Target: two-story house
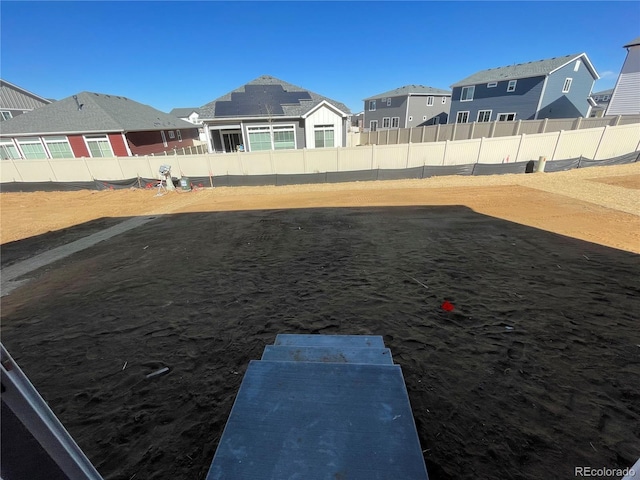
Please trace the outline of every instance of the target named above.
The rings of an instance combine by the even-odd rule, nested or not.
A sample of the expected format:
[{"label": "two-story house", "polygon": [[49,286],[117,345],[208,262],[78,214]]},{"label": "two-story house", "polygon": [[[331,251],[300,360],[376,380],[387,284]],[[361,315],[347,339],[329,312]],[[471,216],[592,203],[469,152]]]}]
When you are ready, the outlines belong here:
[{"label": "two-story house", "polygon": [[0,79],[0,121],[7,120],[27,112],[52,103],[51,100],[46,99],[4,80]]},{"label": "two-story house", "polygon": [[619,115],[640,114],[640,37],[637,37],[629,43],[623,46],[627,49],[627,55],[616,84],[609,104],[605,115]]},{"label": "two-story house", "polygon": [[575,118],[588,116],[591,107],[590,96],[594,84],[599,76],[585,53],[580,53],[536,61],[489,69],[478,72],[452,85],[453,92],[449,123],[531,120],[545,118]]},{"label": "two-story house", "polygon": [[421,85],[408,85],[393,90],[369,97],[364,100],[364,127],[370,131],[415,127],[447,123],[450,105],[451,95],[449,91]]},{"label": "two-story house", "polygon": [[604,116],[612,95],[614,89],[610,89],[606,90],[592,93],[591,97],[595,103],[595,106],[592,108],[589,116],[592,118],[599,118]]}]

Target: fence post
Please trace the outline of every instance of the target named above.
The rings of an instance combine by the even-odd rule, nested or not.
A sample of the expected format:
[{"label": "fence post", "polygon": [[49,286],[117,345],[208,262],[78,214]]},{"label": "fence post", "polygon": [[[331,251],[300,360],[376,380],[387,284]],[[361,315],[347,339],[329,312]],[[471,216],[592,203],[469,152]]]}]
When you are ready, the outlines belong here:
[{"label": "fence post", "polygon": [[414,129],[410,128],[409,129],[409,135],[408,142],[411,143],[412,141],[412,130]]},{"label": "fence post", "polygon": [[444,167],[446,158],[448,146],[450,142],[450,140],[445,140],[445,148],[443,153],[443,157],[442,164]]},{"label": "fence post", "polygon": [[538,133],[546,133],[546,130],[548,122],[548,118],[544,118],[540,128],[541,131]]},{"label": "fence post", "polygon": [[453,124],[452,132],[450,140],[454,141],[456,137],[457,127],[457,122]]},{"label": "fence post", "polygon": [[521,134],[520,137],[520,142],[519,142],[515,158],[515,160],[513,161],[518,162],[519,160],[519,153],[526,134]]},{"label": "fence post", "polygon": [[469,134],[469,139],[473,139],[474,137],[475,130],[476,124],[476,122],[472,122],[471,124],[471,128]]},{"label": "fence post", "polygon": [[522,122],[522,120],[518,120],[516,126],[515,131],[513,135],[513,136],[517,136],[520,135],[521,126]]},{"label": "fence post", "polygon": [[[423,126],[422,128],[421,139],[421,143],[424,143],[425,141],[426,126]],[[437,142],[437,139],[436,140]]]},{"label": "fence post", "polygon": [[489,137],[489,138],[493,138],[495,136],[495,132],[497,124],[497,120],[493,122],[490,128]]},{"label": "fence post", "polygon": [[478,150],[478,154],[476,158],[476,164],[479,163],[480,157],[482,151],[482,147],[484,142],[485,137],[481,137],[481,141]]},{"label": "fence post", "polygon": [[374,167],[376,159],[376,144],[372,144],[371,157],[371,170],[374,170]]},{"label": "fence post", "polygon": [[598,155],[600,147],[602,143],[602,141],[607,131],[610,127],[609,126],[605,126],[603,130],[602,134],[598,142],[598,144],[594,153],[594,157],[593,160],[594,160],[598,159]]},{"label": "fence post", "polygon": [[553,154],[552,152],[551,160],[555,160],[555,155],[563,133],[564,131],[565,130],[560,130],[558,133],[556,144],[554,147]]},{"label": "fence post", "polygon": [[308,171],[307,164],[307,149],[306,147],[302,149],[303,161],[303,173],[312,173]]},{"label": "fence post", "polygon": [[622,118],[622,115],[618,115],[616,118],[613,126],[617,126],[619,125]]},{"label": "fence post", "polygon": [[578,117],[575,122],[574,129],[575,130],[580,130],[581,128],[583,117]]},{"label": "fence post", "polygon": [[18,174],[19,177],[21,182],[24,182],[23,178],[15,163],[13,158],[12,157],[11,162],[14,168]]},{"label": "fence post", "polygon": [[409,142],[407,149],[407,155],[405,168],[409,168],[410,155],[411,147],[411,142]]}]

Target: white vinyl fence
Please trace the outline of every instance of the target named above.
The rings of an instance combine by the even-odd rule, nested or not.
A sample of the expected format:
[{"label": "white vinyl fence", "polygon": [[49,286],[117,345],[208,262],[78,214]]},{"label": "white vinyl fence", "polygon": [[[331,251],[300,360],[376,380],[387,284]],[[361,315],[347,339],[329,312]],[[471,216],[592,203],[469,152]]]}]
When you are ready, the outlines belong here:
[{"label": "white vinyl fence", "polygon": [[282,174],[304,174],[382,169],[401,169],[425,166],[447,166],[477,164],[505,164],[539,159],[542,155],[549,161],[583,157],[594,160],[608,159],[640,150],[640,123],[587,129],[513,136],[452,141],[387,145],[371,145],[343,148],[311,149],[257,152],[242,152],[219,154],[133,157],[32,160],[1,160],[1,182],[77,182],[98,180],[111,181],[139,178],[155,179],[162,164],[171,164],[173,177],[212,177],[230,175],[248,176]]}]

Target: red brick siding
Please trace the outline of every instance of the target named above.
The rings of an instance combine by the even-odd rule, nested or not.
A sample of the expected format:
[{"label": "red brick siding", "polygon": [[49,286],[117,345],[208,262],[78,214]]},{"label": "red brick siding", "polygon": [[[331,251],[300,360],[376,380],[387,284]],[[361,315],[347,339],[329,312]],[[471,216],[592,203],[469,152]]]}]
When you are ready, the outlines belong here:
[{"label": "red brick siding", "polygon": [[75,158],[86,157],[91,157],[85,143],[82,135],[68,135],[67,137],[73,153]]},{"label": "red brick siding", "polygon": [[[173,152],[174,148],[179,149],[195,145],[193,140],[198,138],[198,131],[195,127],[194,129],[181,129],[182,141],[178,141],[178,136],[175,130],[164,130],[167,143],[167,147],[164,147],[160,131],[130,132],[126,134],[129,147],[133,155],[145,155],[161,153],[165,151]],[[170,139],[169,131],[174,131],[174,138]]]},{"label": "red brick siding", "polygon": [[129,156],[129,154],[126,147],[121,133],[110,133],[108,135],[111,146],[113,152],[116,157],[121,157]]}]

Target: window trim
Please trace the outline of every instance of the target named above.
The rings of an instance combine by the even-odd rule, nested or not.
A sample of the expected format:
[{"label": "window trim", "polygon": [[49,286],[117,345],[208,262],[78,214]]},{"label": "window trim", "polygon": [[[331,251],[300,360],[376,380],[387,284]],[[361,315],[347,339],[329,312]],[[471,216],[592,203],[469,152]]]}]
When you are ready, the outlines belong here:
[{"label": "window trim", "polygon": [[[487,123],[491,121],[492,111],[493,110],[479,110],[477,114],[477,117],[476,122],[481,123]],[[487,113],[488,111],[489,117],[487,120],[480,120],[480,114],[483,113]]]},{"label": "window trim", "polygon": [[[391,117],[391,129],[398,129],[399,127],[399,121],[400,117]],[[394,125],[395,122],[395,127]]]},{"label": "window trim", "polygon": [[370,100],[369,103],[369,111],[376,111],[376,100]]},{"label": "window trim", "polygon": [[268,133],[269,135],[271,148],[268,150],[254,150],[257,151],[270,151],[281,150],[275,148],[275,142],[274,135],[275,131],[293,131],[293,149],[297,149],[297,141],[295,124],[291,123],[284,123],[280,124],[275,124],[271,125],[265,124],[261,124],[247,125],[246,130],[248,149],[244,151],[254,151],[251,145],[251,140],[250,133],[261,133],[251,131],[260,129],[262,133]]},{"label": "window trim", "polygon": [[[475,92],[475,84],[474,86],[470,86],[462,87],[460,97],[460,102],[466,102],[473,101]],[[462,98],[464,97],[465,89],[468,93],[470,90],[470,98]]]},{"label": "window trim", "polygon": [[564,82],[562,90],[562,93],[569,93],[572,83],[572,79],[571,77],[567,77]]},{"label": "window trim", "polygon": [[576,72],[578,71],[582,63],[580,59],[577,59],[575,64],[574,67],[573,71]]},{"label": "window trim", "polygon": [[[470,111],[460,111],[456,112],[456,122],[454,123],[458,123],[462,124],[465,123],[469,123],[469,117]],[[462,122],[459,121],[460,115],[462,114],[466,114],[466,121]]]},{"label": "window trim", "polygon": [[427,97],[426,106],[433,106],[434,104],[434,98],[433,96],[429,96]]},{"label": "window trim", "polygon": [[178,128],[178,130],[176,130],[176,132],[178,139],[179,142],[182,142],[182,137],[181,132]]},{"label": "window trim", "polygon": [[[336,146],[336,134],[335,136],[336,128],[336,124],[322,124],[320,125],[314,125],[314,148],[335,148]],[[316,142],[315,134],[320,131],[325,132],[323,136],[323,147],[317,147]],[[329,146],[326,145],[326,132],[331,131],[333,135],[333,145]]]},{"label": "window trim", "polygon": [[171,131],[168,131],[169,135],[169,139],[175,139],[175,134],[173,130],[169,130]]},{"label": "window trim", "polygon": [[370,132],[375,131],[377,131],[378,125],[378,120],[370,120],[370,126],[369,128]]},{"label": "window trim", "polygon": [[90,158],[108,158],[106,157],[93,157],[91,150],[89,147],[89,141],[94,140],[99,140],[101,139],[106,140],[109,147],[111,153],[111,157],[115,157],[111,143],[108,135],[83,135],[83,139],[88,153],[89,153]]},{"label": "window trim", "polygon": [[516,90],[517,84],[517,80],[509,80],[507,86],[507,92],[513,92]]},{"label": "window trim", "polygon": [[391,122],[390,117],[383,117],[382,122],[382,127],[383,129],[387,129],[391,127],[390,126]]},{"label": "window trim", "polygon": [[389,107],[391,106],[392,101],[391,97],[388,97],[386,100],[386,106]]},{"label": "window trim", "polygon": [[[496,121],[515,121],[517,116],[516,112],[509,112],[507,113],[501,113],[497,114]],[[502,116],[510,116],[508,115],[513,115],[513,119],[511,120],[506,119],[502,120],[499,118]]]},{"label": "window trim", "polygon": [[[50,157],[46,147],[43,142],[41,137],[23,137],[19,138],[16,138],[16,144],[20,154],[23,159],[32,160],[38,160],[49,159]],[[44,158],[28,158],[23,149],[23,145],[40,145],[44,154]]]},{"label": "window trim", "polygon": [[[4,110],[0,111],[0,121],[4,121],[13,118],[13,115],[11,111],[7,110]],[[5,116],[5,114],[8,114],[8,117]]]},{"label": "window trim", "polygon": [[487,88],[493,88],[497,87],[498,83],[499,82],[488,82],[487,84]]},{"label": "window trim", "polygon": [[70,157],[59,157],[62,158],[75,158],[75,155],[69,141],[67,136],[51,136],[49,137],[42,137],[43,142],[48,155],[50,159],[54,159],[52,152],[51,154],[50,144],[67,144],[68,148],[71,155]]},{"label": "window trim", "polygon": [[166,137],[164,130],[161,130],[161,137],[163,144],[164,147],[168,147],[168,145]]},{"label": "window trim", "polygon": [[447,98],[448,97],[444,96],[442,98],[442,104],[446,104],[446,100]]},{"label": "window trim", "polygon": [[[6,159],[10,160],[16,160],[23,159],[22,154],[22,153],[16,144],[12,139],[0,139],[0,149],[3,149],[4,146],[11,146],[17,155],[17,157],[12,157]],[[6,156],[9,157],[9,155]]]}]

